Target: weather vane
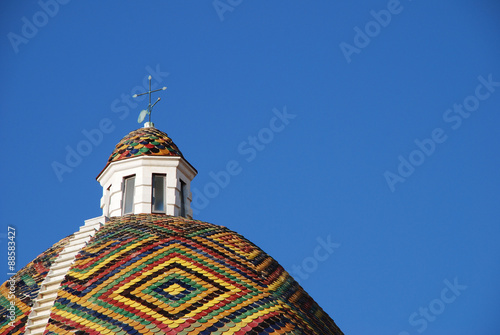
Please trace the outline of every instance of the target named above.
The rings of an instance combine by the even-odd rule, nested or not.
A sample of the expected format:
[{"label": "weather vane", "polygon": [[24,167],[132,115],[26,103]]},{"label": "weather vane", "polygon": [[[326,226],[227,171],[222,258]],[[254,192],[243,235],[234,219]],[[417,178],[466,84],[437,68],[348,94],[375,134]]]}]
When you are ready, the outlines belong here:
[{"label": "weather vane", "polygon": [[139,115],[138,119],[138,123],[142,123],[147,114],[148,116],[149,114],[149,123],[151,123],[151,114],[153,107],[161,100],[160,96],[152,105],[151,102],[151,93],[152,93],[167,89],[167,87],[165,87],[151,91],[151,79],[152,79],[151,75],[148,77],[149,81],[149,90],[150,91],[139,94],[134,94],[133,97],[136,98],[143,95],[148,94],[149,96],[149,100],[148,109],[146,110],[142,110]]}]

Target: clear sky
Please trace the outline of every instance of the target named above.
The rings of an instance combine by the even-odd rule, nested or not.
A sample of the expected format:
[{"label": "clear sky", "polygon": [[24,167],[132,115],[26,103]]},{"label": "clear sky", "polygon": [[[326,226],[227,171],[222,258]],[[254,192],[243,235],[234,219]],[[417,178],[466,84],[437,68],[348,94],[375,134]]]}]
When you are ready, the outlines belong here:
[{"label": "clear sky", "polygon": [[[168,133],[199,173],[192,184],[197,210],[195,218],[225,226],[245,236],[279,261],[325,310],[346,334],[497,334],[499,329],[500,293],[499,132],[500,106],[500,4],[493,0],[267,1],[247,0],[193,1],[24,1],[2,1],[0,19],[1,130],[2,154],[1,230],[2,278],[7,279],[7,226],[16,227],[17,270],[56,242],[77,230],[84,220],[101,215],[99,205],[102,189],[95,180],[120,138],[140,126],[135,120],[148,101],[130,99],[151,73],[153,86],[168,86],[152,115],[157,128]],[[221,179],[231,161],[240,168],[228,181]]]}]

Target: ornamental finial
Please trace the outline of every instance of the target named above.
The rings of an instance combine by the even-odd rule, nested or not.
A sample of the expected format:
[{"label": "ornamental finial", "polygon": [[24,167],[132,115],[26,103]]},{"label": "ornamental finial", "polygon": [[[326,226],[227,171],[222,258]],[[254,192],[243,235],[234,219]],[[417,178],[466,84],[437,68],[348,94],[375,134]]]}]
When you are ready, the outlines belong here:
[{"label": "ornamental finial", "polygon": [[149,122],[146,123],[145,126],[151,126],[153,125],[151,121],[151,113],[153,108],[161,99],[162,98],[158,98],[152,105],[151,102],[151,93],[152,93],[167,89],[167,87],[159,88],[161,89],[151,90],[151,79],[152,79],[151,75],[148,77],[149,81],[149,91],[139,94],[134,94],[133,97],[136,98],[143,95],[148,94],[149,96],[149,100],[148,109],[146,110],[142,110],[138,118],[138,123],[142,123],[147,114],[148,116],[149,114]]}]

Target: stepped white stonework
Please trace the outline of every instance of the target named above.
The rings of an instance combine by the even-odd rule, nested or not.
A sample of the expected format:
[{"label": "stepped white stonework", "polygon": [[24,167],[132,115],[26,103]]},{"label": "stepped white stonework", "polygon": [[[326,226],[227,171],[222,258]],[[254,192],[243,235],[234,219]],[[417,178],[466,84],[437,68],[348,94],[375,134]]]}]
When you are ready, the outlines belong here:
[{"label": "stepped white stonework", "polygon": [[77,254],[86,246],[88,242],[103,225],[107,221],[107,217],[102,216],[92,219],[86,220],[84,225],[71,237],[68,244],[58,256],[50,268],[50,270],[42,284],[39,292],[28,318],[26,326],[25,334],[36,335],[43,335],[50,316],[50,311],[57,297],[57,293],[66,274],[73,263]]}]

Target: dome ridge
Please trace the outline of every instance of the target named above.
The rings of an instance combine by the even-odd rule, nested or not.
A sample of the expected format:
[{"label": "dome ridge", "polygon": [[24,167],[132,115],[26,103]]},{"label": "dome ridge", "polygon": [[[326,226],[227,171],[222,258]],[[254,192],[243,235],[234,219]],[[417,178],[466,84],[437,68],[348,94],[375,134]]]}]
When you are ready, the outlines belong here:
[{"label": "dome ridge", "polygon": [[[28,317],[40,291],[43,282],[49,273],[51,267],[58,256],[69,243],[74,234],[72,234],[61,240],[42,253],[20,270],[7,281],[0,286],[0,315],[6,316],[2,321],[0,318],[0,334],[23,334]],[[16,303],[16,307],[11,313],[9,300],[12,300],[10,288],[12,284],[15,289]],[[14,317],[12,321],[11,316]]]}]

